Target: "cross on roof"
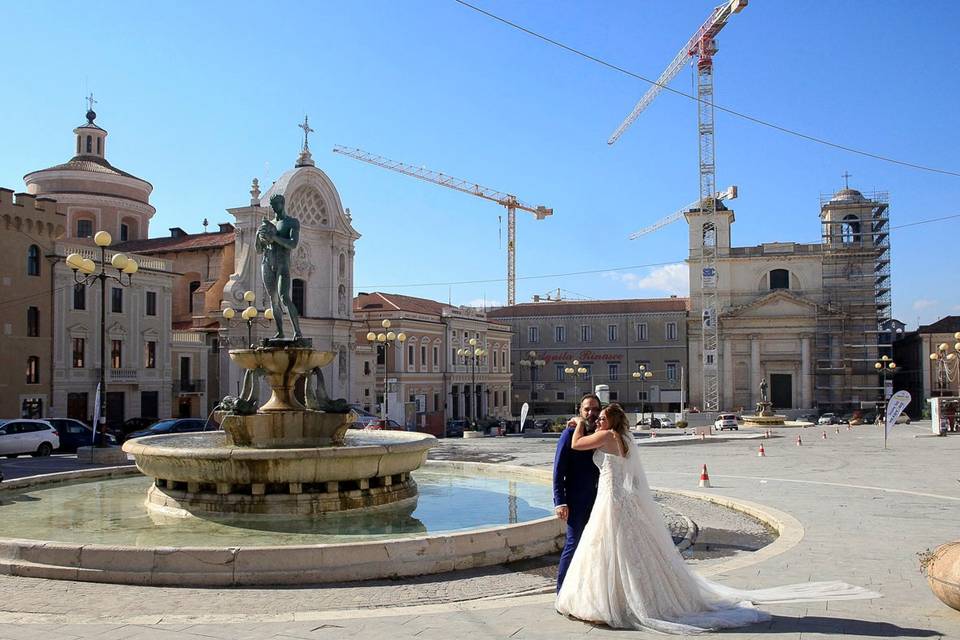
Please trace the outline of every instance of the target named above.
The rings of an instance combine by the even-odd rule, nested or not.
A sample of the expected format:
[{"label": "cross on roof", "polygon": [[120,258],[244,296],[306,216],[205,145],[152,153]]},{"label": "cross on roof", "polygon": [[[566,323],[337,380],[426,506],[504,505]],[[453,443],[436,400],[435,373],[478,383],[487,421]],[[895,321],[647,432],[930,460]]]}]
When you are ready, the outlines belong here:
[{"label": "cross on roof", "polygon": [[88,110],[92,111],[94,106],[98,101],[95,100],[94,97],[93,93],[91,92],[88,97],[84,98],[88,103]]},{"label": "cross on roof", "polygon": [[304,122],[298,125],[299,128],[303,129],[304,133],[303,151],[309,151],[308,139],[309,133],[314,132],[314,130],[309,127],[308,121],[308,117],[309,116],[305,115]]},{"label": "cross on roof", "polygon": [[846,170],[842,176],[845,181],[845,188],[849,190],[849,177],[852,177],[852,174],[849,174]]}]

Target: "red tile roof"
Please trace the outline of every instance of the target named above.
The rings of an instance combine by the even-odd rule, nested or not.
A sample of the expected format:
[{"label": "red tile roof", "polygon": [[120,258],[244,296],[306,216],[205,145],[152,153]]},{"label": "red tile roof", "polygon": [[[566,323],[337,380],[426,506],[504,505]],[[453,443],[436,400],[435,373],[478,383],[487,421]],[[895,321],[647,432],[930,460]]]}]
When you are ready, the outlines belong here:
[{"label": "red tile roof", "polygon": [[148,254],[153,253],[198,250],[222,247],[234,243],[236,234],[232,231],[194,234],[189,234],[178,237],[165,237],[130,241],[119,244],[111,248],[124,251]]},{"label": "red tile roof", "polygon": [[655,312],[684,312],[688,310],[689,298],[675,298],[606,300],[523,303],[491,310],[486,314],[491,318],[531,317],[575,315],[589,315]]},{"label": "red tile roof", "polygon": [[367,311],[373,312],[384,311],[405,311],[423,314],[441,316],[444,308],[451,306],[427,299],[390,293],[374,292],[372,293],[362,293],[354,299],[354,311],[358,312]]}]

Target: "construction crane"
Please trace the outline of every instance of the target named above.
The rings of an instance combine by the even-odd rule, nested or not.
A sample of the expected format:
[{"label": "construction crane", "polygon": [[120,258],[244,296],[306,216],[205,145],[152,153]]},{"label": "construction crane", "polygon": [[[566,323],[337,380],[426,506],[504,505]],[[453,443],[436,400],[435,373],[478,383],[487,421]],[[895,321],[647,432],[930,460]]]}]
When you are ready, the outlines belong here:
[{"label": "construction crane", "polygon": [[[686,213],[692,210],[701,208],[701,199],[698,200],[665,217],[658,221],[633,233],[628,236],[629,240],[634,240],[658,230],[683,218]],[[717,192],[715,196],[717,200],[735,199],[738,194],[738,186],[732,185],[722,192]]]},{"label": "construction crane", "polygon": [[[697,82],[700,196],[697,208],[707,216],[705,226],[712,225],[716,213],[713,84],[713,57],[718,49],[715,37],[733,15],[740,12],[748,4],[748,0],[729,0],[716,8],[675,57],[655,83],[638,102],[633,110],[608,139],[608,144],[614,144],[643,111],[691,58],[696,58]],[[700,253],[702,321],[702,363],[703,410],[707,412],[720,411],[718,350],[719,341],[716,254],[716,233],[704,233]]]},{"label": "construction crane", "polygon": [[534,215],[538,221],[553,215],[553,209],[542,206],[529,206],[518,200],[515,196],[421,167],[416,167],[392,160],[358,149],[335,145],[333,152],[340,154],[390,170],[492,201],[507,208],[508,216],[507,269],[507,304],[513,306],[515,302],[516,275],[515,270],[516,246],[516,210],[528,211]]}]

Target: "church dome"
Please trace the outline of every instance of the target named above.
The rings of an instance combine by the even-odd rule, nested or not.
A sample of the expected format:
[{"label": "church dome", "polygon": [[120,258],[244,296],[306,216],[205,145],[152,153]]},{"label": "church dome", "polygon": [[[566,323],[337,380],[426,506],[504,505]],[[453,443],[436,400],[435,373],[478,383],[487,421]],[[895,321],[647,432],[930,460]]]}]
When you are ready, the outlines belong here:
[{"label": "church dome", "polygon": [[844,188],[835,193],[831,199],[831,202],[847,203],[852,202],[865,202],[866,200],[862,194],[862,193],[854,189]]}]

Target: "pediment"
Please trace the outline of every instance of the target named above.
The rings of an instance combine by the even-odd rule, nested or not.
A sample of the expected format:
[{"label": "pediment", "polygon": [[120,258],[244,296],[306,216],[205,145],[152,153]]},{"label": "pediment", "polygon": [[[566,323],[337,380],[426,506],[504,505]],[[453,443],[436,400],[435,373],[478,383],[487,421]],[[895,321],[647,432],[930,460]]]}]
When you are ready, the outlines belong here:
[{"label": "pediment", "polygon": [[66,328],[67,334],[72,336],[83,337],[87,336],[89,333],[89,328],[85,324],[81,323],[74,323]]},{"label": "pediment", "polygon": [[800,317],[807,316],[814,317],[818,315],[818,311],[823,312],[819,304],[785,290],[777,290],[761,297],[747,304],[732,309],[724,313],[722,317],[755,318]]},{"label": "pediment", "polygon": [[119,322],[115,322],[108,326],[106,331],[108,335],[112,336],[116,336],[125,337],[128,333],[127,329],[124,325]]}]

